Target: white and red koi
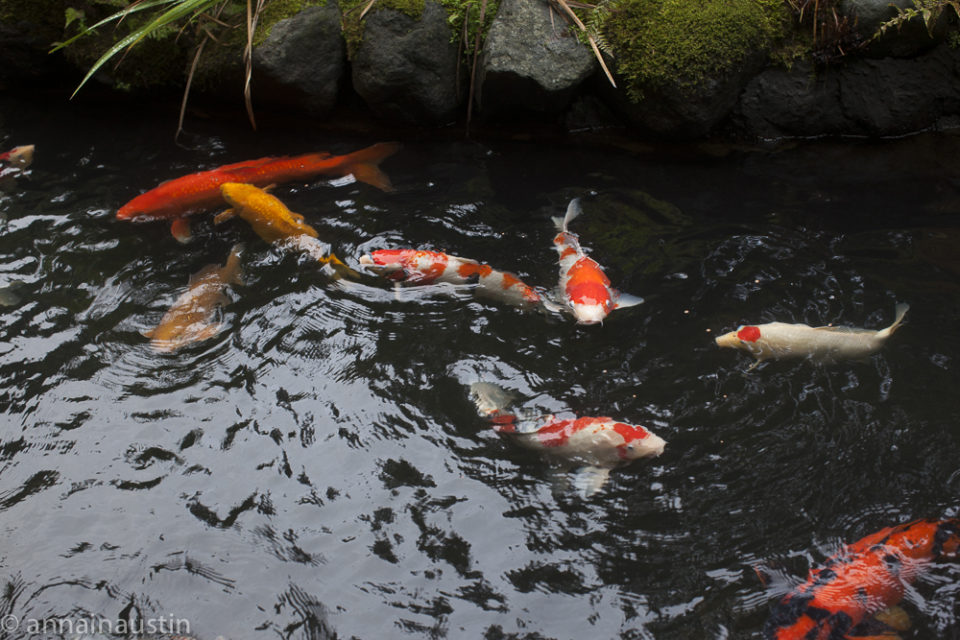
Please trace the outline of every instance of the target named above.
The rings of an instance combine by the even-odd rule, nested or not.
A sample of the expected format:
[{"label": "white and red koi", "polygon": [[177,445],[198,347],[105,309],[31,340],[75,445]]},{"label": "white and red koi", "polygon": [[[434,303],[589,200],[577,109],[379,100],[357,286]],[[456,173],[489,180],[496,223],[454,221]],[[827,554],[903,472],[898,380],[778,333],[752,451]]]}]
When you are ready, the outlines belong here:
[{"label": "white and red koi", "polygon": [[792,324],[777,322],[755,325],[742,325],[736,330],[717,337],[715,341],[718,346],[746,351],[755,357],[756,361],[750,368],[752,369],[765,360],[795,357],[809,357],[824,361],[864,358],[878,351],[886,341],[901,325],[909,306],[902,303],[897,305],[894,322],[888,327],[877,331],[860,328],[823,326],[814,328],[804,324]]},{"label": "white and red koi", "polygon": [[458,285],[476,285],[477,294],[520,306],[543,305],[544,301],[540,293],[510,273],[496,270],[489,265],[473,260],[435,251],[408,249],[387,249],[374,251],[360,258],[360,263],[381,275],[396,281],[422,285],[442,282]]},{"label": "white and red koi", "polygon": [[568,231],[569,223],[582,212],[579,198],[574,198],[569,204],[564,218],[553,218],[558,231],[553,241],[559,256],[560,276],[559,287],[564,300],[580,324],[594,324],[602,322],[613,310],[636,305],[644,302],[641,298],[622,293],[611,287],[610,282],[603,270],[597,262],[585,254],[579,243],[578,236]]},{"label": "white and red koi", "polygon": [[506,411],[505,403],[512,402],[515,396],[495,385],[480,382],[470,386],[471,396],[481,415],[491,419],[497,432],[507,434],[524,447],[544,452],[579,466],[574,478],[574,485],[581,495],[588,497],[601,489],[606,482],[612,469],[637,459],[658,456],[663,453],[666,443],[663,439],[641,426],[624,423],[609,417],[580,417],[572,419],[560,419],[551,414],[528,419]]},{"label": "white and red koi", "polygon": [[17,170],[22,171],[29,167],[32,162],[35,148],[35,145],[25,145],[15,147],[5,152],[0,153],[0,166],[5,166],[12,170]]}]

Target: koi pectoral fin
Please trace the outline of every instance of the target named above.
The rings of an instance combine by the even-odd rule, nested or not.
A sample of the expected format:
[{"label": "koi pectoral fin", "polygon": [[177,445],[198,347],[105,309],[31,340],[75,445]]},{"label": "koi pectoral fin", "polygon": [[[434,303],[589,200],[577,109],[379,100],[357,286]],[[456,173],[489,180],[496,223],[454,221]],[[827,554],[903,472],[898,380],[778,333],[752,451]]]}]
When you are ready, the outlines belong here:
[{"label": "koi pectoral fin", "polygon": [[580,496],[584,498],[589,498],[603,488],[610,474],[610,470],[606,468],[591,466],[584,466],[575,471],[572,483],[575,489]]},{"label": "koi pectoral fin", "polygon": [[626,308],[642,304],[646,301],[641,297],[619,292],[616,297],[614,308],[617,309]]},{"label": "koi pectoral fin", "polygon": [[223,211],[215,216],[213,220],[214,224],[218,225],[228,221],[237,215],[236,210],[232,208]]},{"label": "koi pectoral fin", "polygon": [[874,619],[896,631],[906,631],[910,629],[912,625],[910,618],[906,611],[900,606],[895,605],[883,610],[874,615]]},{"label": "koi pectoral fin", "polygon": [[177,241],[183,244],[190,242],[192,238],[190,223],[186,218],[176,218],[171,225],[171,233]]}]

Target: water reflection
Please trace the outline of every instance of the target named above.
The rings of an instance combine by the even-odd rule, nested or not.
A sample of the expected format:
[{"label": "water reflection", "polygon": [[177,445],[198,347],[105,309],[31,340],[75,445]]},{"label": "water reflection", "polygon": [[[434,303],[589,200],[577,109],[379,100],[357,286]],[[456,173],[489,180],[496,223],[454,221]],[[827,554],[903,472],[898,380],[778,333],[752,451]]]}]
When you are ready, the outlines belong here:
[{"label": "water reflection", "polygon": [[[325,148],[339,154],[372,142],[277,131],[268,141],[210,123],[194,149],[179,149],[142,121],[89,119],[68,139],[56,139],[46,120],[17,107],[18,132],[37,141],[35,165],[0,202],[0,287],[16,280],[18,303],[0,307],[0,508],[6,517],[2,611],[35,618],[87,612],[109,618],[171,614],[191,620],[197,638],[289,637],[688,638],[758,637],[771,605],[842,542],[915,517],[941,517],[956,512],[954,365],[960,351],[953,258],[955,179],[939,158],[958,144],[947,136],[879,145],[803,145],[781,152],[732,153],[720,159],[677,151],[614,152],[575,145],[407,141],[404,160],[386,167],[398,191],[388,195],[358,183],[293,184],[275,192],[353,267],[364,253],[393,246],[435,248],[490,263],[548,289],[557,279],[552,222],[573,196],[585,198],[580,238],[619,289],[646,297],[646,304],[612,314],[602,326],[578,327],[567,318],[528,312],[443,287],[394,288],[380,279],[333,280],[308,259],[270,247],[242,226],[197,221],[194,243],[180,247],[162,225],[116,224],[115,207],[166,177],[251,157]],[[554,491],[552,470],[538,454],[512,446],[478,417],[466,391],[477,380],[498,381],[544,411],[613,416],[646,425],[670,443],[660,458],[618,470],[595,499]],[[748,373],[749,358],[717,349],[713,337],[746,322],[773,321],[884,327],[897,300],[911,303],[910,322],[870,359],[832,367],[806,361],[772,362]],[[140,331],[154,325],[194,271],[223,257],[239,241],[245,242],[244,275],[215,337],[172,354],[155,354]],[[956,567],[945,566],[907,604],[918,636],[955,633]],[[910,179],[897,185],[884,174],[894,158]]]}]

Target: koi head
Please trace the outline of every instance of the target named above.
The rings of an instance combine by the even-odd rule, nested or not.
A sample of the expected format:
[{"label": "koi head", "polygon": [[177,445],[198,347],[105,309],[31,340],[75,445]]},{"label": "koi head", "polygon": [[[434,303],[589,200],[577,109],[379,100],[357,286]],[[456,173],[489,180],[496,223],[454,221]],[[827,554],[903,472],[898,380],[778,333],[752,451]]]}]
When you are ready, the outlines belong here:
[{"label": "koi head", "polygon": [[396,280],[406,280],[423,284],[427,284],[433,281],[443,273],[446,268],[449,258],[445,253],[424,250],[404,249],[390,249],[386,250],[377,250],[368,255],[362,256],[358,262],[380,275]]},{"label": "koi head", "polygon": [[628,461],[640,458],[659,456],[665,450],[666,441],[639,425],[632,425],[618,422],[613,425],[613,429],[623,438],[624,443],[618,446],[618,453],[621,459]]},{"label": "koi head", "polygon": [[220,192],[224,199],[233,207],[241,207],[258,193],[263,193],[263,190],[251,184],[232,182],[220,184]]},{"label": "koi head", "polygon": [[724,348],[734,348],[739,349],[753,353],[757,350],[757,344],[761,337],[761,331],[759,327],[751,325],[741,326],[736,330],[729,332],[715,338],[715,341],[718,346]]},{"label": "koi head", "polygon": [[0,160],[7,162],[11,167],[15,167],[22,170],[27,168],[32,163],[35,147],[34,145],[26,145],[16,147],[7,152],[0,155]]},{"label": "koi head", "polygon": [[386,277],[397,278],[402,278],[403,275],[404,263],[409,261],[415,252],[407,249],[390,249],[388,250],[377,250],[365,255],[361,256],[359,260],[360,264],[377,273]]}]

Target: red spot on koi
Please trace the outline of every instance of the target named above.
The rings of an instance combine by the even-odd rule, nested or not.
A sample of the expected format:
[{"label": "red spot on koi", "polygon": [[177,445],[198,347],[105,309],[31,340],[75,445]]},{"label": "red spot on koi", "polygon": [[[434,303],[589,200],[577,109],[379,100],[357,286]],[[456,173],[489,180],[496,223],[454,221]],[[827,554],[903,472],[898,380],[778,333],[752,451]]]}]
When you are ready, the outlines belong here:
[{"label": "red spot on koi", "polygon": [[741,340],[749,342],[755,342],[762,336],[759,328],[755,326],[747,326],[740,329],[737,333],[737,337]]},{"label": "red spot on koi", "polygon": [[493,270],[488,264],[464,263],[458,268],[458,273],[461,277],[466,278],[476,275],[481,278],[485,277],[491,274]]}]

